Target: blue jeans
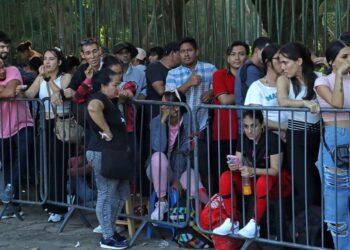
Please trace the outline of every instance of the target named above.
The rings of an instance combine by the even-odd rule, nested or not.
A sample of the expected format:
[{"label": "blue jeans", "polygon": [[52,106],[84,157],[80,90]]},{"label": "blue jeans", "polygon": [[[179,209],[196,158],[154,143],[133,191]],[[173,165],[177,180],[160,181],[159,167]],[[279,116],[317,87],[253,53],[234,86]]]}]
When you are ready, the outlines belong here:
[{"label": "blue jeans", "polygon": [[102,234],[105,239],[112,237],[114,234],[115,223],[116,219],[124,206],[125,202],[129,195],[129,180],[124,180],[112,179],[103,177],[100,173],[101,167],[101,152],[93,151],[86,151],[86,157],[89,163],[90,163],[94,170],[97,189],[97,197],[96,212],[97,218],[101,226],[102,230]]},{"label": "blue jeans", "polygon": [[4,139],[0,139],[0,161],[2,166],[1,170],[3,171],[5,184],[11,183],[14,189],[15,199],[18,199],[20,190],[18,189],[25,176],[30,173],[29,169],[31,161],[33,144],[33,127],[24,127],[18,131],[18,133],[8,138]]},{"label": "blue jeans", "polygon": [[[86,203],[90,202],[95,201],[97,196],[95,183],[94,178],[95,177],[90,177],[90,178],[82,176],[74,176],[69,180],[69,184],[68,187],[70,188],[70,192],[73,194],[77,195],[78,200],[78,204],[81,204],[86,205]],[[88,182],[92,179],[93,182],[91,187],[90,187]]]},{"label": "blue jeans", "polygon": [[[324,214],[325,212],[324,220],[327,224],[328,228],[332,235],[335,248],[338,249],[350,249],[350,207],[349,203],[350,199],[350,183],[349,168],[342,168],[336,167],[330,153],[325,146],[320,146],[318,166],[323,185],[324,195]],[[331,150],[335,147],[335,143],[339,144],[346,144],[350,142],[350,128],[336,128],[332,126],[326,126],[325,131],[324,138],[330,150]]]}]

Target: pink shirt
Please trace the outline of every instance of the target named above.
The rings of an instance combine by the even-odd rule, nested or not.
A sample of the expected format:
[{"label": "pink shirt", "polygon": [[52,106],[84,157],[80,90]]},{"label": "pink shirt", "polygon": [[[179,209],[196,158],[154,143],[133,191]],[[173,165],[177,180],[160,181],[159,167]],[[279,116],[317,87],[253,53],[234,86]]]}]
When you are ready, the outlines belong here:
[{"label": "pink shirt", "polygon": [[[32,118],[26,101],[0,101],[1,106],[0,129],[0,138],[8,138],[18,133],[19,130],[25,127],[29,126],[33,126]],[[15,67],[11,66],[6,68],[6,79],[0,82],[0,86],[5,86],[12,80],[18,80],[22,86],[23,82],[19,70]]]},{"label": "pink shirt", "polygon": [[178,133],[179,129],[183,121],[183,117],[181,117],[180,123],[175,125],[169,125],[169,138],[168,149],[168,153],[170,153],[174,150],[173,149]]},{"label": "pink shirt", "polygon": [[[334,90],[335,82],[335,74],[333,71],[332,73],[326,76],[322,76],[317,78],[315,82],[315,88],[314,86],[315,90],[317,86],[327,86],[332,91]],[[344,104],[343,108],[350,108],[350,75],[348,74],[343,76],[344,99]],[[327,122],[328,121],[334,121],[334,113],[327,112],[323,112],[322,115],[323,120]],[[334,108],[329,104],[317,94],[317,99],[319,103],[321,108]],[[349,120],[349,113],[337,113],[336,116],[336,120],[338,121],[345,120]]]}]

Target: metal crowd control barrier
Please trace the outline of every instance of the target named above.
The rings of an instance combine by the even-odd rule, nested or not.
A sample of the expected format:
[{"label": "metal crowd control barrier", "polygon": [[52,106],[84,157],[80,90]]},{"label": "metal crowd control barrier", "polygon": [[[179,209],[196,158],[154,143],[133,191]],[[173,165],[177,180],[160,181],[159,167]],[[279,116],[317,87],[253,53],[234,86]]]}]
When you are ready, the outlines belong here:
[{"label": "metal crowd control barrier", "polygon": [[[88,125],[86,121],[87,113],[85,104],[79,105],[68,102],[56,110],[59,119],[70,119],[74,111],[76,120],[84,128],[85,137],[78,141],[68,143],[58,140],[55,133],[55,119],[46,120],[48,147],[43,150],[47,153],[48,191],[48,197],[44,205],[51,209],[58,210],[65,214],[64,220],[57,232],[62,232],[74,212],[78,214],[81,219],[87,226],[92,227],[84,215],[83,211],[94,211],[96,202],[97,194],[93,171],[85,158],[86,146],[89,140]],[[130,107],[133,112],[132,126],[130,130],[128,119],[131,116],[125,115],[130,145],[132,149],[134,161],[130,164],[133,177],[130,181],[130,199],[132,206],[137,206],[139,211],[131,211],[131,214],[120,214],[121,218],[135,220],[141,222],[130,242],[131,246],[143,229],[148,227],[148,237],[152,227],[180,228],[186,226],[190,218],[186,216],[181,220],[175,219],[184,215],[179,214],[180,209],[173,209],[168,212],[169,216],[162,220],[161,218],[153,219],[150,216],[154,209],[150,206],[147,214],[147,204],[155,205],[157,191],[153,187],[154,182],[150,181],[145,166],[149,164],[152,150],[149,141],[149,123],[152,117],[159,113],[162,105],[186,110],[189,124],[192,124],[192,113],[188,106],[182,103],[161,102],[155,101],[134,101],[127,106],[119,105],[122,112],[130,112]],[[183,177],[186,183],[189,183],[189,187],[182,193],[185,204],[181,203],[180,196],[168,191],[176,189],[171,180],[162,179],[160,171],[158,182],[160,187],[165,182],[167,195],[163,197],[171,203],[172,208],[184,207],[186,211],[190,210],[190,185],[194,185],[190,181],[191,156],[190,152],[185,158],[186,173]],[[185,130],[178,134],[177,139],[185,133],[189,150],[191,146],[192,126],[188,126]],[[48,98],[44,100],[45,113],[53,112]],[[167,145],[161,145],[161,141],[156,138],[151,138],[162,148],[167,149]],[[180,177],[180,173],[173,171],[173,177]],[[162,164],[159,159],[159,171],[163,170]],[[155,131],[162,135],[163,131]],[[152,169],[148,174],[152,176]],[[172,212],[172,219],[170,219],[170,212]],[[79,116],[84,118],[79,120]]]},{"label": "metal crowd control barrier", "polygon": [[[211,112],[215,111],[219,118],[214,121],[219,123],[214,126],[219,130],[223,127],[220,123],[220,115],[229,110],[234,110],[242,115],[247,110],[253,110],[253,124],[235,124],[241,127],[242,134],[249,129],[248,126],[253,126],[253,131],[250,138],[252,150],[252,160],[250,164],[253,168],[253,191],[251,196],[243,195],[242,185],[239,187],[233,176],[238,173],[228,171],[227,163],[220,159],[221,142],[212,143],[211,136],[202,137],[199,135],[212,132],[209,122],[202,133],[195,135],[195,164],[196,178],[195,182],[196,198],[196,222],[203,232],[216,236],[213,230],[222,225],[226,218],[229,218],[233,227],[236,220],[240,222],[239,230],[247,224],[250,218],[261,218],[256,225],[254,232],[260,224],[260,237],[255,233],[250,239],[244,238],[233,232],[227,233],[227,237],[238,240],[245,240],[242,249],[247,249],[253,241],[275,245],[307,249],[333,248],[333,244],[330,233],[326,229],[324,222],[324,203],[322,198],[324,194],[324,172],[321,172],[322,184],[313,178],[320,179],[316,164],[319,141],[323,142],[322,134],[323,126],[319,124],[318,130],[306,123],[302,124],[303,128],[299,127],[300,123],[289,121],[288,126],[285,148],[281,140],[284,136],[282,128],[287,126],[280,124],[282,112],[290,112],[292,121],[297,115],[304,116],[306,121],[308,109],[304,108],[297,109],[276,107],[202,105],[198,106],[194,112],[194,123],[198,131],[198,111],[203,109]],[[278,170],[277,181],[266,177],[265,184],[261,185],[260,178],[267,173],[257,176],[258,169],[257,160],[261,142],[268,150],[274,146],[267,131],[262,138],[255,138],[258,124],[257,115],[258,109],[265,113],[267,117],[269,112],[278,112],[278,127],[274,129],[269,128],[269,121],[265,121],[265,131],[274,130],[278,136],[278,142],[274,147],[278,149]],[[209,202],[202,212],[198,194],[198,177],[204,173],[208,175],[200,177],[209,181],[205,184],[211,198],[216,192],[222,195],[217,199]],[[243,156],[240,160],[245,159],[249,154],[244,152],[246,147],[243,143],[250,140],[242,136],[235,138],[230,131],[228,140],[230,140],[228,154],[234,152],[233,146],[236,142]],[[229,185],[230,192],[228,196],[224,197],[224,183],[220,176],[226,170],[229,174]],[[205,160],[201,159],[200,144],[204,142],[207,151]],[[345,112],[349,114],[350,110],[322,109],[322,112],[330,112],[334,113]],[[264,157],[265,165],[263,169],[267,170],[271,165],[269,155]],[[226,214],[226,204],[230,206],[238,205],[237,213],[233,210]],[[285,177],[281,170],[285,169],[287,165],[290,177],[288,181],[283,181]],[[278,191],[277,195],[269,188],[269,180]],[[230,125],[233,120],[233,113],[229,112],[227,114]],[[290,186],[290,194],[284,197],[283,192]],[[216,171],[219,179],[213,179],[212,174]],[[282,149],[286,160],[279,156]],[[212,155],[218,155],[218,159],[212,159]],[[253,203],[253,210],[248,207]],[[204,172],[202,165],[204,161],[205,167]],[[250,165],[244,161],[242,165]],[[263,198],[267,199],[262,203],[260,202]],[[236,204],[231,203],[236,198]],[[324,150],[323,143],[320,149]],[[300,162],[305,164],[297,166]],[[228,198],[228,203],[223,201]],[[238,145],[244,145],[241,149]],[[238,179],[241,179],[239,171]],[[261,217],[261,211],[265,214]],[[311,163],[312,158],[316,160]],[[236,240],[237,245],[241,244]],[[299,231],[301,227],[304,231]],[[261,193],[265,193],[265,197]]]},{"label": "metal crowd control barrier", "polygon": [[47,200],[47,189],[45,155],[41,149],[46,148],[43,112],[43,103],[37,99],[9,98],[11,99],[0,99],[0,189],[1,199],[5,206],[0,211],[0,220],[4,216],[14,213],[16,217],[22,220],[20,208],[17,204],[32,204],[41,205]]}]

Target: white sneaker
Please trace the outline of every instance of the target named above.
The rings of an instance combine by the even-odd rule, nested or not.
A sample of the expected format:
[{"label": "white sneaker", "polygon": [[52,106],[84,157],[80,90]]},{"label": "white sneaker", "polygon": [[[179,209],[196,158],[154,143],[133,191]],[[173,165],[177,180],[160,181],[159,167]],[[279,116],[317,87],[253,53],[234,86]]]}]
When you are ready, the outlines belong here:
[{"label": "white sneaker", "polygon": [[246,238],[253,238],[258,237],[260,236],[259,232],[260,230],[260,226],[257,225],[254,219],[251,219],[246,226],[239,230],[238,234]]},{"label": "white sneaker", "polygon": [[230,218],[226,218],[226,220],[218,227],[213,230],[213,234],[214,233],[218,235],[227,235],[231,233],[232,224]]},{"label": "white sneaker", "polygon": [[214,233],[218,235],[228,235],[232,233],[234,234],[238,234],[239,228],[239,221],[235,221],[233,225],[230,219],[231,218],[226,218],[226,219],[223,224],[222,224],[218,227],[213,230],[213,234]]},{"label": "white sneaker", "polygon": [[51,213],[48,219],[48,222],[52,222],[56,223],[61,221],[63,219],[63,215],[52,213]]},{"label": "white sneaker", "polygon": [[[115,232],[120,233],[126,230],[124,226],[116,226],[115,228]],[[93,229],[93,232],[96,233],[102,234],[102,227],[99,225]]]},{"label": "white sneaker", "polygon": [[157,201],[159,202],[156,202],[154,211],[152,212],[151,217],[152,220],[158,220],[162,221],[164,219],[164,215],[169,209],[168,202],[166,201],[162,201],[164,202]]}]

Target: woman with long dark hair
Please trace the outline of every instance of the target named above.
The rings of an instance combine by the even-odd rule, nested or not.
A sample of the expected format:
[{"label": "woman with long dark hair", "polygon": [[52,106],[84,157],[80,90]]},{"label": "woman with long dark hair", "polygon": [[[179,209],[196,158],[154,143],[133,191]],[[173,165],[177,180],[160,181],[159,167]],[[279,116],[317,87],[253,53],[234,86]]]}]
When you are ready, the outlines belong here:
[{"label": "woman with long dark hair", "polygon": [[[324,210],[324,221],[328,226],[328,230],[332,233],[334,245],[336,249],[350,249],[350,211],[349,202],[350,192],[349,165],[343,167],[335,161],[332,151],[339,145],[350,143],[350,130],[349,113],[335,113],[323,112],[322,116],[324,124],[324,142],[319,152],[318,165],[319,170],[323,184]],[[326,108],[343,108],[350,109],[350,47],[346,45],[343,41],[338,40],[331,43],[327,46],[326,53],[326,58],[328,63],[331,67],[332,71],[329,75],[320,77],[315,81],[315,89],[320,106]]]},{"label": "woman with long dark hair", "polygon": [[[51,103],[51,96],[59,92],[67,87],[71,79],[71,75],[63,72],[63,65],[64,57],[60,49],[56,48],[45,50],[44,57],[44,65],[41,66],[39,70],[39,74],[29,89],[22,93],[27,97],[34,98],[38,93],[40,99],[44,101],[45,114],[46,150],[48,168],[49,184],[49,201],[61,203],[65,201],[66,196],[65,193],[66,188],[65,175],[66,177],[65,171],[67,168],[67,161],[69,157],[69,147],[68,143],[63,142],[57,139],[54,131],[55,125],[55,116],[58,115],[57,119],[61,119],[69,115],[70,111],[70,102],[64,102],[57,106],[56,106]],[[51,222],[59,222],[63,217],[67,210],[66,207],[59,206],[51,204],[45,204],[46,209],[47,208],[50,215],[48,221]]]},{"label": "woman with long dark hair", "polygon": [[311,55],[308,49],[300,43],[293,42],[288,43],[281,47],[279,54],[279,58],[282,70],[282,75],[277,80],[277,97],[280,106],[296,108],[309,108],[309,112],[298,111],[288,112],[287,149],[288,165],[293,175],[295,191],[296,192],[294,202],[296,214],[306,211],[307,207],[320,204],[320,182],[315,163],[317,159],[320,137],[320,122],[319,107],[314,90],[314,83],[317,77],[314,71],[314,65],[311,59]]},{"label": "woman with long dark hair", "polygon": [[[281,64],[279,60],[279,48],[280,48],[278,44],[270,44],[263,49],[261,54],[266,74],[260,79],[252,83],[248,90],[245,101],[245,105],[268,106],[279,106],[277,98],[277,78],[282,74]],[[265,125],[273,130],[286,130],[287,126],[287,122],[288,118],[286,112],[272,111],[267,112],[263,112],[265,123]]]}]

